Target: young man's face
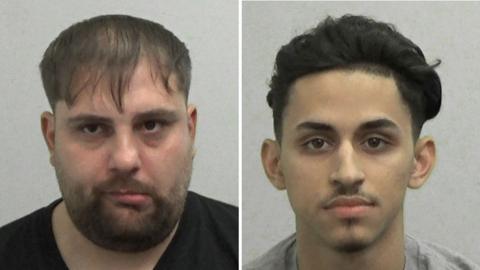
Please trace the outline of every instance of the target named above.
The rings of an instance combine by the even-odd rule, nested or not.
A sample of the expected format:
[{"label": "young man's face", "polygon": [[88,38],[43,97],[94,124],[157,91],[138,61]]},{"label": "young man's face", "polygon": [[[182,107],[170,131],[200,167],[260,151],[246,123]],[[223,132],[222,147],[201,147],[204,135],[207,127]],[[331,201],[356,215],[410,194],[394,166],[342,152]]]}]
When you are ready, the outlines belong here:
[{"label": "young man's face", "polygon": [[185,99],[182,92],[177,89],[167,90],[161,81],[154,81],[148,65],[145,61],[139,63],[131,79],[130,87],[123,96],[123,112],[118,111],[111,97],[109,85],[101,81],[93,93],[88,87],[81,93],[69,109],[64,101],[57,102],[54,116],[48,113],[42,114],[42,128],[51,152],[51,162],[55,168],[63,198],[70,216],[76,227],[89,239],[99,245],[113,250],[134,251],[143,250],[159,243],[172,231],[182,212],[191,173],[196,120],[196,108],[185,105]]},{"label": "young man's face", "polygon": [[[280,146],[277,142],[266,141],[262,150],[262,156],[265,168],[273,184],[280,189],[286,188],[289,199],[296,216],[297,232],[304,234],[325,246],[336,250],[351,251],[364,248],[394,230],[401,231],[403,227],[402,207],[407,186],[419,187],[429,173],[424,168],[425,162],[417,162],[408,107],[404,103],[393,79],[358,71],[333,70],[310,75],[300,78],[293,84],[283,118],[283,136]],[[434,155],[434,147],[431,139],[425,142]]]}]

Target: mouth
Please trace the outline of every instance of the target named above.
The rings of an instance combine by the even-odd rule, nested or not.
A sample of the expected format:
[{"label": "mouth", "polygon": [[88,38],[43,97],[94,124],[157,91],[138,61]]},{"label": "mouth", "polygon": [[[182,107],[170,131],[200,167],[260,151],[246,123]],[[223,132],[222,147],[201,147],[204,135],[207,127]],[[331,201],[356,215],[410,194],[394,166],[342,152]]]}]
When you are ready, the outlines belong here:
[{"label": "mouth", "polygon": [[150,196],[146,193],[144,193],[128,190],[114,190],[106,193],[107,197],[114,202],[118,204],[127,206],[140,207],[145,205],[151,200]]},{"label": "mouth", "polygon": [[338,196],[327,202],[327,204],[323,207],[326,211],[341,219],[358,218],[366,216],[375,206],[375,203],[371,200],[367,198],[360,196]]}]

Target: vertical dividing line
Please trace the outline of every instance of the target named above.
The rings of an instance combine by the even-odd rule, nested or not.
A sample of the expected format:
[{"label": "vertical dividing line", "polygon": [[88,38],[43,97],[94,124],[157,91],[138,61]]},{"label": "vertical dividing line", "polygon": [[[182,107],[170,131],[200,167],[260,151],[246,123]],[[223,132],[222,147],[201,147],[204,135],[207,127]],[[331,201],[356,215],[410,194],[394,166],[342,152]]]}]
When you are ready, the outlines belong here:
[{"label": "vertical dividing line", "polygon": [[243,207],[242,198],[242,144],[242,95],[243,91],[242,84],[242,21],[242,0],[238,0],[238,151],[239,155],[238,160],[238,192],[239,196],[238,200],[239,212],[239,250],[238,248],[239,256],[239,270],[241,269],[243,264],[242,257],[243,252],[242,251],[242,212]]}]

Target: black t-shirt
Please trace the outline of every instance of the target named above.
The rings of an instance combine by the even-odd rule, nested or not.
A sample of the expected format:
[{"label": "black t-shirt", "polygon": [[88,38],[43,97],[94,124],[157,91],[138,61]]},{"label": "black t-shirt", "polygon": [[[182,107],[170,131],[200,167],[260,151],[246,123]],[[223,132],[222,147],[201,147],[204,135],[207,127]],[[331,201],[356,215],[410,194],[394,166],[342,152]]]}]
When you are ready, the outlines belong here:
[{"label": "black t-shirt", "polygon": [[[186,206],[175,235],[154,269],[220,269],[224,270],[233,269],[238,269],[238,208],[227,204],[204,197],[193,192],[188,192]],[[22,218],[0,228],[0,269],[67,269],[56,244],[53,233],[51,217],[54,208],[61,202],[60,198],[48,206],[40,209]]]}]

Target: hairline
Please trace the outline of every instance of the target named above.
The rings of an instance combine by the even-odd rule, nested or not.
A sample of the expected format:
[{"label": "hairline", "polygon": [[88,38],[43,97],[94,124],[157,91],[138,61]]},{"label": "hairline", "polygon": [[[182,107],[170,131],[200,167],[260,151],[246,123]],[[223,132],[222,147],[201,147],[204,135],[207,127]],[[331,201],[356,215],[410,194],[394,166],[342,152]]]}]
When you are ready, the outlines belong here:
[{"label": "hairline", "polygon": [[[144,64],[148,65],[152,81],[156,84],[161,82],[168,94],[169,93],[177,91],[181,93],[186,105],[188,102],[188,89],[183,89],[189,86],[181,86],[178,76],[178,72],[173,69],[164,74],[163,71],[156,63],[155,59],[146,55],[142,52],[134,64],[127,68],[131,71],[124,74],[127,83],[126,83],[121,90],[122,95],[118,98],[121,104],[117,104],[113,95],[114,90],[112,86],[112,76],[105,77],[104,75],[109,73],[99,69],[85,73],[77,69],[73,74],[68,89],[57,99],[55,104],[53,104],[52,111],[55,112],[55,108],[58,102],[64,101],[69,109],[70,108],[75,105],[77,98],[85,91],[91,91],[90,95],[92,96],[99,91],[99,93],[107,91],[113,93],[110,96],[116,106],[118,112],[123,112],[123,97],[130,89],[131,80],[135,72],[140,65]],[[99,86],[102,82],[106,83],[107,87],[103,88]],[[80,68],[90,65],[88,63],[76,68]],[[67,96],[71,98],[71,102],[68,102]],[[74,82],[79,79],[81,80],[78,82]],[[173,85],[169,83],[173,81]]]},{"label": "hairline", "polygon": [[[279,134],[275,134],[276,139],[279,143],[280,147],[282,142],[285,113],[289,103],[293,90],[293,86],[301,79],[305,77],[310,75],[319,74],[331,71],[341,71],[349,73],[359,72],[363,72],[365,74],[376,76],[380,76],[384,78],[390,78],[395,82],[396,89],[400,96],[403,104],[406,108],[409,115],[409,119],[411,128],[411,132],[412,138],[414,143],[416,143],[420,137],[422,127],[419,127],[417,132],[413,119],[413,115],[407,101],[404,97],[400,89],[399,82],[398,83],[399,78],[397,78],[395,70],[385,65],[373,63],[352,63],[347,65],[333,67],[317,71],[313,71],[302,75],[293,80],[287,88],[287,94],[285,95],[284,104],[280,119]],[[385,72],[379,72],[373,69],[369,69],[365,67],[376,67],[374,66],[382,68],[390,73],[386,74]]]}]

